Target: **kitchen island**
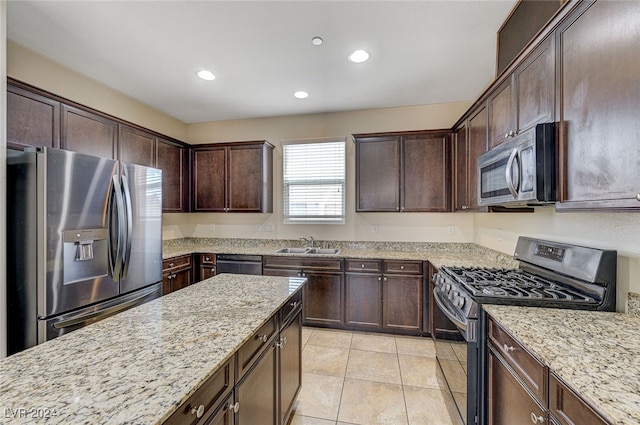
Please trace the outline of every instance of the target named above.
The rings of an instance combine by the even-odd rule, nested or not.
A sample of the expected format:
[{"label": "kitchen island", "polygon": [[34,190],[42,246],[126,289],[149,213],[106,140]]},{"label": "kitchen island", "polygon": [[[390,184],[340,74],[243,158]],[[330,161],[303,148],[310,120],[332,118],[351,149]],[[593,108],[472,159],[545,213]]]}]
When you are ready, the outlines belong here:
[{"label": "kitchen island", "polygon": [[[549,369],[549,374],[554,375],[581,398],[609,423],[618,424],[640,424],[640,363],[638,355],[640,351],[640,317],[621,313],[491,305],[485,305],[484,310],[520,344]],[[549,402],[552,412],[557,402],[550,391]]]},{"label": "kitchen island", "polygon": [[19,423],[82,424],[158,424],[166,420],[204,383],[232,358],[234,354],[293,297],[298,296],[306,279],[222,274],[22,352],[0,361],[0,424]]}]

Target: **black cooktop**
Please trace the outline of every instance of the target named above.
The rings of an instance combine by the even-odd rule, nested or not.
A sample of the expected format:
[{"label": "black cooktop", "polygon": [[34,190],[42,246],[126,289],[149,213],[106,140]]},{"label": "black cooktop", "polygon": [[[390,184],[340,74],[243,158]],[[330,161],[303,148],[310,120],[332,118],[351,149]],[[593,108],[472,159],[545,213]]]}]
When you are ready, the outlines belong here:
[{"label": "black cooktop", "polygon": [[521,269],[496,269],[445,267],[450,275],[468,291],[472,296],[477,297],[532,299],[546,299],[558,301],[569,301],[583,303],[597,303],[595,299],[572,288],[566,286],[559,282],[542,277]]}]

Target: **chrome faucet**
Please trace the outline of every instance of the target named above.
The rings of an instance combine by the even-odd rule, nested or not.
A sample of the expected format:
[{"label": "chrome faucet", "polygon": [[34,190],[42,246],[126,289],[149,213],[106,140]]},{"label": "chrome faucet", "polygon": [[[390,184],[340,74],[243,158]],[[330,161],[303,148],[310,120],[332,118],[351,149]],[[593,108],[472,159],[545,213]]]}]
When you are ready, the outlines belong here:
[{"label": "chrome faucet", "polygon": [[311,236],[307,237],[303,237],[299,238],[299,240],[307,242],[309,247],[314,248],[314,246],[315,242],[313,237]]}]

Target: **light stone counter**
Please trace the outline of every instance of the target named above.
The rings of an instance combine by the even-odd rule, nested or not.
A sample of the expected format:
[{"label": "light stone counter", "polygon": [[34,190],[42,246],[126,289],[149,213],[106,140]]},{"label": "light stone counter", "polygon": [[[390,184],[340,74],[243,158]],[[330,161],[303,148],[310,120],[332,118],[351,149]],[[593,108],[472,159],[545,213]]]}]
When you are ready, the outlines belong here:
[{"label": "light stone counter", "polygon": [[170,294],[4,359],[0,360],[0,424],[21,423],[44,423],[45,419],[33,419],[32,414],[49,417],[46,424],[157,424],[166,419],[209,377],[304,284],[306,279],[222,274]]},{"label": "light stone counter", "polygon": [[640,424],[640,317],[619,313],[490,305],[482,305],[484,309],[567,384],[613,424]]},{"label": "light stone counter", "polygon": [[[335,255],[313,255],[313,257],[338,258],[349,258],[403,260],[427,260],[437,268],[443,265],[496,268],[517,268],[517,261],[505,254],[473,244],[459,243],[420,243],[321,241],[320,244],[326,244],[332,248],[337,248],[341,251]],[[278,256],[311,256],[303,254],[275,254],[276,249],[287,247],[302,247],[302,242],[295,240],[235,239],[208,239],[186,238],[184,239],[165,241],[163,247],[163,259],[187,254],[200,253],[269,255]]]}]

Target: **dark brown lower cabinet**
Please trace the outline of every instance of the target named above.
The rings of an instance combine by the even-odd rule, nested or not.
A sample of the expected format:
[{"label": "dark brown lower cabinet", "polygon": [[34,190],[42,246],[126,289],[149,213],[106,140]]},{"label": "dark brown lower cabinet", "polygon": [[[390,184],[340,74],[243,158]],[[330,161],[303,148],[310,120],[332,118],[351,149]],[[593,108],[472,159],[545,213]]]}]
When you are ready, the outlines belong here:
[{"label": "dark brown lower cabinet", "polygon": [[345,312],[346,325],[361,328],[382,329],[382,276],[374,274],[367,274],[347,273],[345,280],[346,293],[345,298],[346,305]]},{"label": "dark brown lower cabinet", "polygon": [[279,364],[279,424],[283,425],[287,423],[292,411],[293,405],[296,397],[301,387],[302,369],[301,367],[302,363],[302,315],[299,311],[293,319],[282,328],[280,339]]},{"label": "dark brown lower cabinet", "polygon": [[550,373],[549,386],[549,403],[550,415],[554,423],[565,425],[602,425],[609,424],[603,418],[574,392],[570,389],[558,378],[552,373]]},{"label": "dark brown lower cabinet", "polygon": [[233,394],[231,394],[220,406],[214,414],[209,417],[205,423],[207,425],[234,425],[234,407],[235,403]]},{"label": "dark brown lower cabinet", "polygon": [[253,425],[257,424],[270,425],[277,425],[277,351],[276,340],[272,340],[269,346],[252,368],[236,386],[235,393],[237,402],[239,406],[236,416],[236,425]]},{"label": "dark brown lower cabinet", "polygon": [[192,255],[186,255],[163,260],[163,279],[162,284],[163,288],[162,293],[164,295],[183,288],[193,283],[193,268]]},{"label": "dark brown lower cabinet", "polygon": [[382,280],[383,286],[383,328],[389,330],[420,332],[422,323],[422,302],[423,276],[385,275]]},{"label": "dark brown lower cabinet", "polygon": [[536,400],[523,386],[500,356],[490,347],[488,355],[488,423],[495,425],[512,425],[536,423],[543,424],[548,422],[548,410],[541,406]]}]

